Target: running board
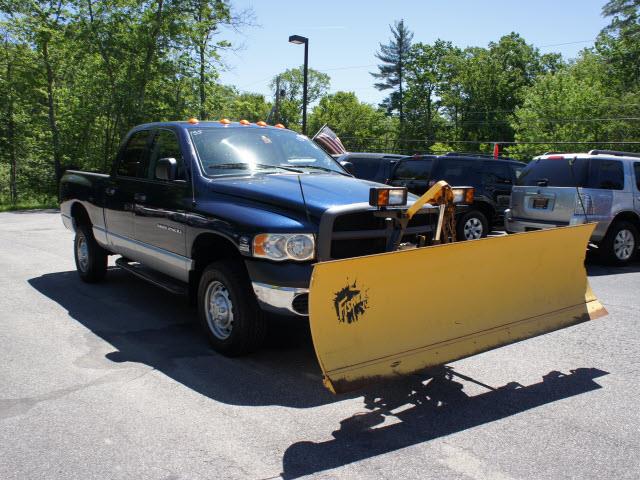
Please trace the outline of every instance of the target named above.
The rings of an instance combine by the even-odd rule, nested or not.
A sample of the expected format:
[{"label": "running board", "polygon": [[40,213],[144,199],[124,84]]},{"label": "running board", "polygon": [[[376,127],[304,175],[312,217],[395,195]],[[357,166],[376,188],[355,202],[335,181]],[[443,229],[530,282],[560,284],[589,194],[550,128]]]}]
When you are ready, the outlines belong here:
[{"label": "running board", "polygon": [[188,295],[188,286],[185,284],[168,276],[150,269],[137,262],[128,261],[121,257],[116,260],[115,264],[119,267],[142,279],[147,281],[173,294],[180,295]]}]

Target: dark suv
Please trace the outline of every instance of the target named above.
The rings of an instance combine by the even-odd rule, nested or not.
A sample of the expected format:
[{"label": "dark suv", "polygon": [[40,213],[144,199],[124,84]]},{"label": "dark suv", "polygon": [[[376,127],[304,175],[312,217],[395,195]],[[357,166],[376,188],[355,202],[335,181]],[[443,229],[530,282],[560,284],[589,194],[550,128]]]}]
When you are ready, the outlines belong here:
[{"label": "dark suv", "polygon": [[403,158],[396,163],[389,179],[388,183],[395,186],[405,186],[413,193],[420,195],[427,191],[429,187],[439,180],[444,180],[453,186],[471,186],[475,187],[474,203],[457,214],[457,238],[468,240],[485,237],[493,225],[501,225],[504,219],[504,210],[508,208],[512,187],[526,164],[507,158],[494,158],[489,156],[453,153],[449,153],[441,156],[429,155],[418,155]]}]

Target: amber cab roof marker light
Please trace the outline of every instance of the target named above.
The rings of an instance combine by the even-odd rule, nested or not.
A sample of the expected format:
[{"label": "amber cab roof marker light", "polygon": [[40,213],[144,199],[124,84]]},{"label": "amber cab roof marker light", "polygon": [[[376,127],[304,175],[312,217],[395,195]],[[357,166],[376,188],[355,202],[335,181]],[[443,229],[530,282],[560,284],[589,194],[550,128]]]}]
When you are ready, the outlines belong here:
[{"label": "amber cab roof marker light", "polygon": [[243,119],[238,122],[242,125],[250,125],[250,122],[248,120],[244,119]]},{"label": "amber cab roof marker light", "polygon": [[224,118],[219,121],[222,124],[227,125],[231,123],[229,119],[225,118]]},{"label": "amber cab roof marker light", "polygon": [[279,123],[274,126],[277,128],[283,129],[286,127],[282,124]]},{"label": "amber cab roof marker light", "polygon": [[266,122],[262,121],[258,121],[257,123],[256,121],[256,125],[263,127],[266,127],[267,126]]},{"label": "amber cab roof marker light", "polygon": [[190,124],[198,124],[199,122],[197,118],[193,117],[192,117],[187,120],[187,122]]}]

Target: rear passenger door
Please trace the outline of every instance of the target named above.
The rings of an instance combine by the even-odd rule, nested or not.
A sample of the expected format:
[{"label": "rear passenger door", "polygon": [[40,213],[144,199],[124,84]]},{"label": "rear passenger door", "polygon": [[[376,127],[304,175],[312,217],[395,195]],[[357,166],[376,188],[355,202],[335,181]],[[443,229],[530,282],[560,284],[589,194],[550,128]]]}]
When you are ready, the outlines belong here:
[{"label": "rear passenger door", "polygon": [[148,170],[149,150],[152,134],[151,130],[141,130],[134,133],[127,139],[126,143],[119,153],[113,174],[105,189],[105,208],[104,212],[108,243],[113,252],[121,254],[131,258],[135,258],[134,223],[133,213],[135,192],[139,191],[139,186],[146,178]]}]

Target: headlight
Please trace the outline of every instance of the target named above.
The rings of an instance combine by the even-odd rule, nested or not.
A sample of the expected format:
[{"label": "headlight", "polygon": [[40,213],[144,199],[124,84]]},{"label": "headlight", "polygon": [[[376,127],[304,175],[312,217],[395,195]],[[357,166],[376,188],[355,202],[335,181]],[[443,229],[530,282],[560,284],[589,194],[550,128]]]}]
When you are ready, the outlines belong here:
[{"label": "headlight", "polygon": [[453,199],[453,204],[463,204],[470,205],[473,203],[474,195],[474,187],[452,187]]},{"label": "headlight", "polygon": [[313,259],[315,254],[315,239],[313,234],[259,234],[254,237],[253,242],[253,256],[278,261],[291,260],[304,261]]}]

